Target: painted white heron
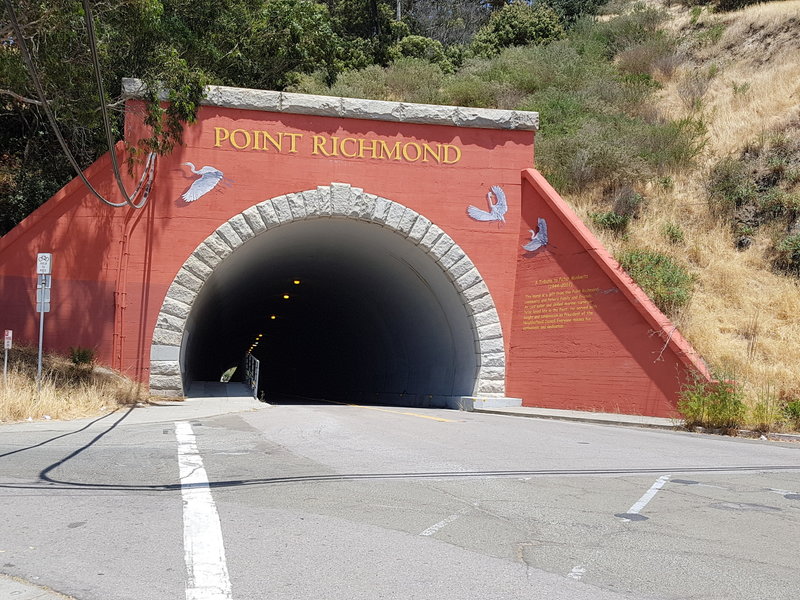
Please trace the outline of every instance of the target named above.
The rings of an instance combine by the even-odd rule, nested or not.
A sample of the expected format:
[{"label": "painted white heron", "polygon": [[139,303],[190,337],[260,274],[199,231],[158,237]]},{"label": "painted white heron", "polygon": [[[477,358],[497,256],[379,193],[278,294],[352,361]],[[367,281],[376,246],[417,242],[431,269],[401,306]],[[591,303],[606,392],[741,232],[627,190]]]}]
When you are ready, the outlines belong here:
[{"label": "painted white heron", "polygon": [[196,179],[185,193],[181,196],[187,203],[195,201],[213,189],[224,177],[221,171],[211,166],[204,166],[198,170],[192,162],[181,163],[190,167],[191,172],[201,176]]},{"label": "painted white heron", "polygon": [[[492,186],[491,191],[487,193],[487,199],[490,209],[488,212],[471,205],[467,208],[467,212],[470,217],[478,221],[494,221],[505,222],[504,216],[508,209],[507,201],[504,191],[498,186]],[[492,202],[494,197],[497,202]]]},{"label": "painted white heron", "polygon": [[531,241],[521,247],[531,253],[548,244],[548,240],[547,225],[545,219],[541,218],[538,218],[538,233],[530,229],[531,237]]}]

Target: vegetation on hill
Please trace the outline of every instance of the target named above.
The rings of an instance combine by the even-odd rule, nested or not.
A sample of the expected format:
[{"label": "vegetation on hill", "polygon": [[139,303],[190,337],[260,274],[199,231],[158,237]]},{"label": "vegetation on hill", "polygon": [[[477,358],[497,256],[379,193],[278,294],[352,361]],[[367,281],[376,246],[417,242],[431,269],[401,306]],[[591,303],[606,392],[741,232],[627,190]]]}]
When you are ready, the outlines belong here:
[{"label": "vegetation on hill", "polygon": [[[542,128],[537,137],[537,165],[701,353],[718,376],[733,382],[732,398],[744,399],[750,410],[728,412],[763,428],[788,421],[787,411],[800,410],[800,151],[800,40],[800,0],[764,3],[747,0],[611,0],[553,0],[535,3],[473,0],[402,0],[400,20],[396,17],[397,0],[195,0],[113,0],[95,14],[107,88],[118,91],[122,75],[164,81],[174,89],[180,120],[191,122],[203,82],[358,97],[540,111]],[[0,28],[0,183],[0,233],[11,227],[71,177],[36,104],[25,100],[34,96],[8,29]],[[48,4],[16,0],[36,50],[36,60],[69,141],[85,165],[104,151],[79,4],[63,0]],[[167,131],[147,143],[166,152],[172,140]],[[695,406],[703,397],[696,387],[687,392]]]}]

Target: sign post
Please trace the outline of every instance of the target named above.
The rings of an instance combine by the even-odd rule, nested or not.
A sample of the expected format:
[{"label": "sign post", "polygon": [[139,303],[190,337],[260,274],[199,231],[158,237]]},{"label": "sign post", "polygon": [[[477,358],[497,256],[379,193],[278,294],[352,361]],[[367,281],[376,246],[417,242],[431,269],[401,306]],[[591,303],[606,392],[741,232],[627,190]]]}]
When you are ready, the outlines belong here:
[{"label": "sign post", "polygon": [[7,378],[8,351],[12,348],[13,330],[5,330],[4,341],[4,382],[7,386]]},{"label": "sign post", "polygon": [[36,271],[37,277],[36,310],[40,313],[39,334],[38,360],[37,371],[37,393],[40,392],[41,386],[43,340],[44,313],[50,311],[50,299],[52,260],[52,254],[48,253],[38,253],[37,258]]}]

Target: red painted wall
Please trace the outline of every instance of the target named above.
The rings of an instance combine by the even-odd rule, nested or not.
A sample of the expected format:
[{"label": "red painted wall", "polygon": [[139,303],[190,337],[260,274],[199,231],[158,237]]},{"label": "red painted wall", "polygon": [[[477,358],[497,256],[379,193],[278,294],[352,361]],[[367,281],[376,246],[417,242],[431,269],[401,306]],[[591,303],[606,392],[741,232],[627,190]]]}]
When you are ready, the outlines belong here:
[{"label": "red painted wall", "polygon": [[[528,169],[523,173],[522,206],[516,281],[507,385],[507,395],[524,398],[524,405],[668,417],[674,416],[677,394],[690,371],[708,375],[704,365],[669,321],[632,281],[538,172]],[[549,241],[547,245],[533,252],[527,252],[520,247],[531,240],[531,229],[538,230],[538,218],[546,220]]]},{"label": "red painted wall", "polygon": [[[0,241],[0,297],[3,301],[0,328],[14,328],[16,340],[36,340],[34,259],[37,252],[53,252],[53,310],[46,318],[46,347],[59,351],[78,345],[96,347],[99,359],[145,381],[149,375],[149,350],[153,327],[167,289],[180,266],[199,243],[227,219],[268,198],[342,181],[410,207],[439,225],[468,253],[492,291],[506,334],[512,311],[520,203],[520,171],[533,163],[533,132],[435,126],[203,107],[196,124],[187,128],[182,146],[159,160],[149,205],[141,211],[103,206],[76,179]],[[408,143],[448,144],[460,148],[461,160],[454,164],[398,161],[375,158],[313,155],[314,135]],[[225,141],[216,147],[215,127],[253,131],[295,134],[295,153],[287,142],[281,154],[267,143],[268,150],[238,149]],[[486,195],[491,185],[502,185],[511,206],[504,225],[476,222],[465,214],[469,203],[486,209]],[[182,162],[192,162],[198,168],[208,164],[222,171],[232,185],[221,185],[195,202],[187,203],[180,198],[196,178]],[[110,173],[110,160],[104,156],[87,171],[91,181],[110,199],[121,201]],[[141,102],[130,101],[125,136],[134,142],[142,133]],[[236,145],[244,146],[245,134],[236,135]],[[344,148],[350,155],[357,147],[350,141]],[[126,177],[130,191],[135,182]]]}]

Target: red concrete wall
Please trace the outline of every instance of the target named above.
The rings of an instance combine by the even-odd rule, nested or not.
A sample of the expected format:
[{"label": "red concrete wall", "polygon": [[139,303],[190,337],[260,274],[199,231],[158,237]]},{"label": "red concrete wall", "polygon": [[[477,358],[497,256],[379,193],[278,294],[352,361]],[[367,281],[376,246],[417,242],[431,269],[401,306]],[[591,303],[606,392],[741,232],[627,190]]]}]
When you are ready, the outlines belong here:
[{"label": "red concrete wall", "polygon": [[[148,206],[142,211],[104,206],[84,189],[80,181],[73,181],[0,241],[0,328],[15,329],[15,341],[36,340],[34,259],[37,252],[53,252],[53,310],[46,318],[46,347],[62,351],[73,345],[95,347],[101,360],[145,381],[149,375],[149,350],[153,327],[167,289],[180,266],[200,242],[226,220],[264,199],[342,181],[410,207],[443,228],[470,256],[492,291],[507,336],[511,321],[520,215],[520,171],[532,164],[534,134],[526,131],[508,131],[420,125],[203,107],[196,124],[187,128],[183,144],[170,155],[158,159],[155,182]],[[452,164],[437,163],[428,155],[428,162],[374,158],[367,149],[359,158],[359,139],[388,143],[444,144],[459,148],[462,158]],[[471,204],[486,209],[486,193],[493,184],[504,188],[510,205],[505,224],[475,222],[466,215],[466,207]],[[195,202],[187,203],[180,198],[196,178],[182,162],[192,162],[198,168],[209,165],[221,170],[232,185],[221,185]],[[121,201],[111,176],[108,157],[101,158],[87,172],[91,181],[111,200]],[[281,153],[260,134],[258,148],[245,147],[246,134],[236,134],[233,146],[217,129],[285,133]],[[314,155],[313,135],[353,139],[338,156],[326,156],[319,147]],[[128,107],[126,138],[135,141],[142,133],[140,102],[132,101]],[[135,184],[127,177],[129,191]]]},{"label": "red concrete wall", "polygon": [[[507,384],[507,395],[524,398],[524,405],[670,417],[676,414],[675,405],[678,393],[689,372],[708,374],[704,365],[670,322],[632,281],[540,174],[533,169],[523,172],[522,202],[516,280]],[[538,218],[546,220],[549,241],[547,245],[533,252],[527,252],[520,247],[531,240],[531,229],[538,230]]]}]

